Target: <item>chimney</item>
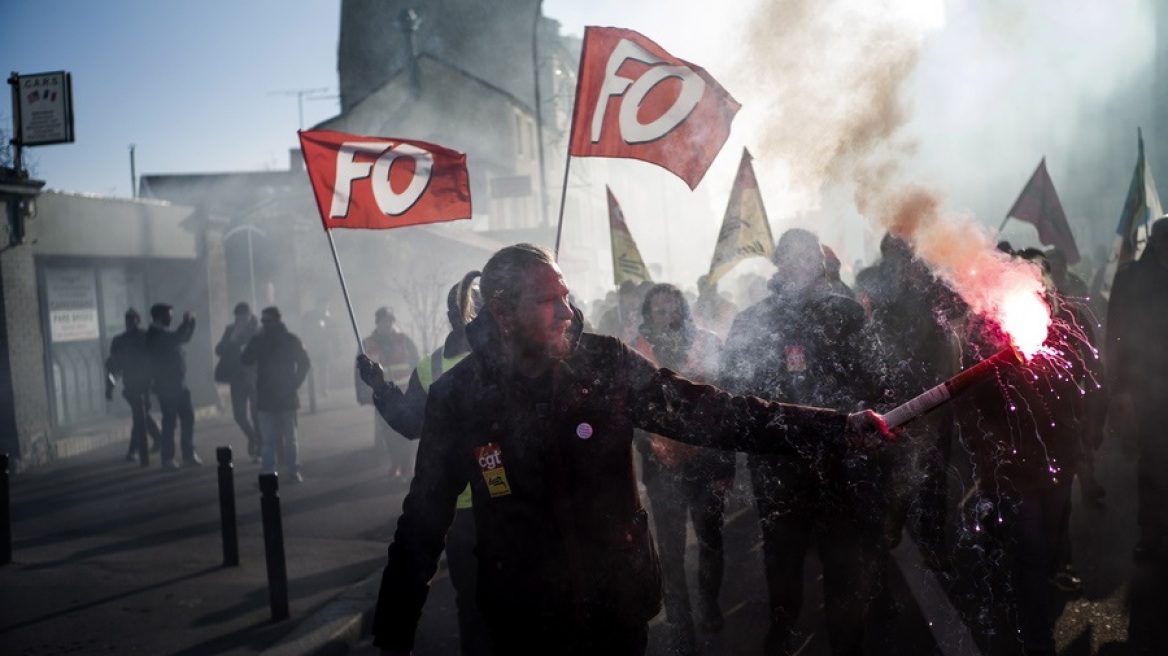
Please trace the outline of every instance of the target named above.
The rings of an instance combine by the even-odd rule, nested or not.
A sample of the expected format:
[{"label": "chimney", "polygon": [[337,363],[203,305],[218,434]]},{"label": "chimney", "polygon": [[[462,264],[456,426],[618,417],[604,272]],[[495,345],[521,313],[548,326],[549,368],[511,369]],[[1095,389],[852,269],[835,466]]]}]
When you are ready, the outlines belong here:
[{"label": "chimney", "polygon": [[415,98],[419,96],[421,91],[420,72],[418,66],[418,55],[416,37],[416,33],[422,22],[413,9],[406,8],[400,13],[397,23],[403,34],[403,58],[408,69],[410,78],[410,86]]}]

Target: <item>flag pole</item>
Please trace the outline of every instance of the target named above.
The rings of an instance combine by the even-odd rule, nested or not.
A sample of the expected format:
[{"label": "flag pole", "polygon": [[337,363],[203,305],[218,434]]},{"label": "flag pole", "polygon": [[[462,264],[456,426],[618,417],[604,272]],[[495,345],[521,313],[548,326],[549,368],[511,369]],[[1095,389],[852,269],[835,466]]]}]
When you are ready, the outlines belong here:
[{"label": "flag pole", "polygon": [[572,157],[570,151],[566,158],[564,175],[563,177],[560,202],[555,242],[555,247],[554,254],[557,261],[560,249],[561,240],[565,206],[566,202],[566,194]]},{"label": "flag pole", "polygon": [[1011,218],[1008,214],[1003,220],[998,229],[997,233],[1000,235],[1006,224],[1009,220]]},{"label": "flag pole", "polygon": [[356,320],[352,304],[336,250],[335,245],[331,231],[326,228],[325,230],[340,282],[346,306],[358,345],[360,353],[364,355],[365,351]]}]

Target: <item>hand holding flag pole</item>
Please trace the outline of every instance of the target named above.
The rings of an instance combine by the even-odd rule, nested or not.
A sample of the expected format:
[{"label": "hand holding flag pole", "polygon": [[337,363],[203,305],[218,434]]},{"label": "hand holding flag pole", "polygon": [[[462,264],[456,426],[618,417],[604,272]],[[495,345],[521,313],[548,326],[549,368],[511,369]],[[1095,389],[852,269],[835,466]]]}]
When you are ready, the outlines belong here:
[{"label": "hand holding flag pole", "polygon": [[412,225],[472,218],[472,211],[465,154],[430,143],[403,139],[359,136],[326,130],[299,131],[303,156],[341,285],[346,305],[359,349],[365,353],[350,297],[331,232],[333,228],[389,229]]}]

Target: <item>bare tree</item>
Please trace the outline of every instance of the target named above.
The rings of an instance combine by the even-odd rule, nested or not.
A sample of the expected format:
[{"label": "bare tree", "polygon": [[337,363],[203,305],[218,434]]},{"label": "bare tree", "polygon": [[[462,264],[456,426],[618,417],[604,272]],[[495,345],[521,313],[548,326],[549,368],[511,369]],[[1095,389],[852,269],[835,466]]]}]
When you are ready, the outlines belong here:
[{"label": "bare tree", "polygon": [[419,343],[422,353],[429,353],[439,345],[449,329],[449,323],[446,317],[446,297],[449,286],[457,278],[448,268],[432,261],[419,260],[415,266],[403,267],[409,273],[395,280],[393,286],[404,302],[409,324],[412,329],[410,333]]}]

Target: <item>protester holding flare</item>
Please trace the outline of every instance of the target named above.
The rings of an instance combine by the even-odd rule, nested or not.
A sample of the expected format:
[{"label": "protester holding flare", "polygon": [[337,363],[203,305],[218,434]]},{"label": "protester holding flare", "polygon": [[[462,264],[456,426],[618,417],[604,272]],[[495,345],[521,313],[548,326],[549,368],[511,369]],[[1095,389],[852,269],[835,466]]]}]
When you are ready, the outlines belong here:
[{"label": "protester holding flare", "polygon": [[[1087,413],[1087,397],[1101,380],[1091,345],[1075,336],[1073,315],[1058,297],[1041,252],[1033,249],[1022,254],[1041,269],[1046,291],[1045,303],[1049,306],[1054,323],[1039,353],[1023,359],[998,359],[994,375],[957,402],[964,440],[975,451],[975,476],[994,505],[991,522],[1010,558],[1013,594],[1022,645],[1027,654],[1054,654],[1053,619],[1050,615],[1051,583],[1061,564],[1069,562],[1069,548],[1062,525],[1066,520],[1072,481],[1081,460]],[[1010,345],[1011,336],[991,319],[981,318],[970,323],[968,355],[977,361]]]},{"label": "protester holding flare", "polygon": [[632,431],[636,427],[698,446],[819,456],[834,461],[853,448],[873,448],[890,439],[879,416],[870,411],[851,414],[731,396],[713,387],[696,384],[667,369],[659,369],[614,338],[581,332],[581,314],[568,304],[568,289],[551,254],[539,247],[525,244],[500,249],[485,265],[481,282],[486,307],[466,329],[472,353],[432,385],[420,442],[417,470],[390,549],[374,621],[374,644],[390,655],[408,653],[460,491],[470,482],[474,501],[479,567],[479,599],[497,654],[644,654],[647,621],[660,611],[661,585],[655,551],[631,466]]}]

